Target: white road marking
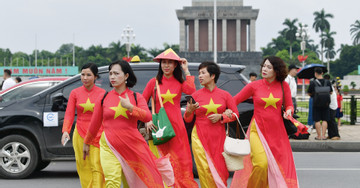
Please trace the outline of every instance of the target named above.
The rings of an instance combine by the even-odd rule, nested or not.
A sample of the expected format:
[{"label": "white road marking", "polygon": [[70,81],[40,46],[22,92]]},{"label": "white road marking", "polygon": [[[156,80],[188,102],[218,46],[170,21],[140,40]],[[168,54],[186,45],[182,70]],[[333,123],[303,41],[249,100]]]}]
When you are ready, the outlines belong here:
[{"label": "white road marking", "polygon": [[297,171],[360,171],[360,168],[296,168]]}]

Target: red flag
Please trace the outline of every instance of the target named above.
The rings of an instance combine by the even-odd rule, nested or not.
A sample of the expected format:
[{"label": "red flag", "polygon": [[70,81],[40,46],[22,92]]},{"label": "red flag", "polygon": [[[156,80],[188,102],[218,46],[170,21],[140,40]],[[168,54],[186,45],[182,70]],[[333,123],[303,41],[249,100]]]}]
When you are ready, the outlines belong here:
[{"label": "red flag", "polygon": [[302,62],[306,60],[308,56],[306,56],[298,55],[298,59],[301,63]]},{"label": "red flag", "polygon": [[307,130],[308,128],[303,124],[297,120],[292,117],[293,116],[288,116],[288,118],[297,128],[299,133],[300,132],[307,132]]},{"label": "red flag", "polygon": [[123,57],[122,59],[128,62],[130,62],[132,58],[133,57]]}]

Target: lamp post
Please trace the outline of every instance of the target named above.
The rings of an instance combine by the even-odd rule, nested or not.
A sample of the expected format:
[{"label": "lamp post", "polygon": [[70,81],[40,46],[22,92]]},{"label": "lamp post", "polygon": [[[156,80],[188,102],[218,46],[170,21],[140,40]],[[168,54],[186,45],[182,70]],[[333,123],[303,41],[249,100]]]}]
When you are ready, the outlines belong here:
[{"label": "lamp post", "polygon": [[[304,56],[304,52],[306,47],[306,42],[305,42],[310,36],[308,32],[308,28],[306,24],[299,23],[299,30],[296,34],[296,37],[301,40],[300,47],[301,45],[302,55],[303,56]],[[302,100],[305,100],[305,82],[303,78],[302,85]],[[305,60],[303,60],[302,63],[302,68],[304,68]]]},{"label": "lamp post", "polygon": [[135,35],[133,29],[134,28],[132,28],[128,25],[127,24],[126,28],[123,29],[123,33],[121,35],[122,40],[125,40],[127,55],[128,59],[129,58],[129,54],[131,49],[131,42],[135,40]]}]

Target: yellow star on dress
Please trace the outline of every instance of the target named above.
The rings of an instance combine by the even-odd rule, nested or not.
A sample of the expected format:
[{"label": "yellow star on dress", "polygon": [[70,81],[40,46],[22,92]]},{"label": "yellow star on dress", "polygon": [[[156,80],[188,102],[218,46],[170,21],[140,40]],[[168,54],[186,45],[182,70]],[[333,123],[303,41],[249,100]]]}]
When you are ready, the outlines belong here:
[{"label": "yellow star on dress", "polygon": [[215,104],[212,99],[211,97],[209,104],[207,105],[203,105],[201,106],[207,109],[207,111],[205,115],[207,115],[212,112],[216,114],[219,112],[217,112],[217,108],[218,108],[223,105],[219,104]]},{"label": "yellow star on dress", "polygon": [[93,112],[95,104],[96,103],[91,103],[90,99],[88,98],[86,102],[86,103],[79,104],[79,106],[83,107],[84,108],[83,113],[88,112],[86,111],[90,111]]},{"label": "yellow star on dress", "polygon": [[119,116],[121,115],[128,119],[128,117],[126,113],[126,111],[128,111],[126,108],[122,107],[120,100],[119,103],[117,107],[110,107],[110,109],[115,111],[114,119],[115,119]]},{"label": "yellow star on dress", "polygon": [[161,94],[161,96],[164,100],[163,99],[163,104],[167,103],[165,102],[171,102],[169,103],[174,104],[173,98],[178,95],[176,94],[171,94],[170,90],[168,89],[166,93],[167,94]]},{"label": "yellow star on dress", "polygon": [[264,108],[264,109],[268,107],[269,106],[273,106],[276,110],[277,108],[276,103],[281,99],[279,98],[274,98],[271,92],[268,98],[261,98],[262,100],[266,102],[266,104]]}]

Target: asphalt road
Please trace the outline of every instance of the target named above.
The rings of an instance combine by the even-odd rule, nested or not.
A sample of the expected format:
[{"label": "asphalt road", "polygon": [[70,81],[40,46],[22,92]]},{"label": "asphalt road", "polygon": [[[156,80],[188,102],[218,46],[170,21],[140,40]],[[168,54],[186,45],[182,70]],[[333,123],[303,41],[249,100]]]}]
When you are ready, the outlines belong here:
[{"label": "asphalt road", "polygon": [[[360,187],[360,153],[358,152],[349,153],[345,152],[295,152],[294,157],[300,186],[307,188],[335,188]],[[76,171],[75,162],[71,161],[58,161],[52,163],[42,171],[36,173],[27,179],[21,180],[8,180],[0,179],[0,188],[16,188],[20,187],[25,188],[46,188],[50,187],[55,188],[78,188],[80,185]],[[228,182],[230,184],[231,180],[230,178]]]}]

